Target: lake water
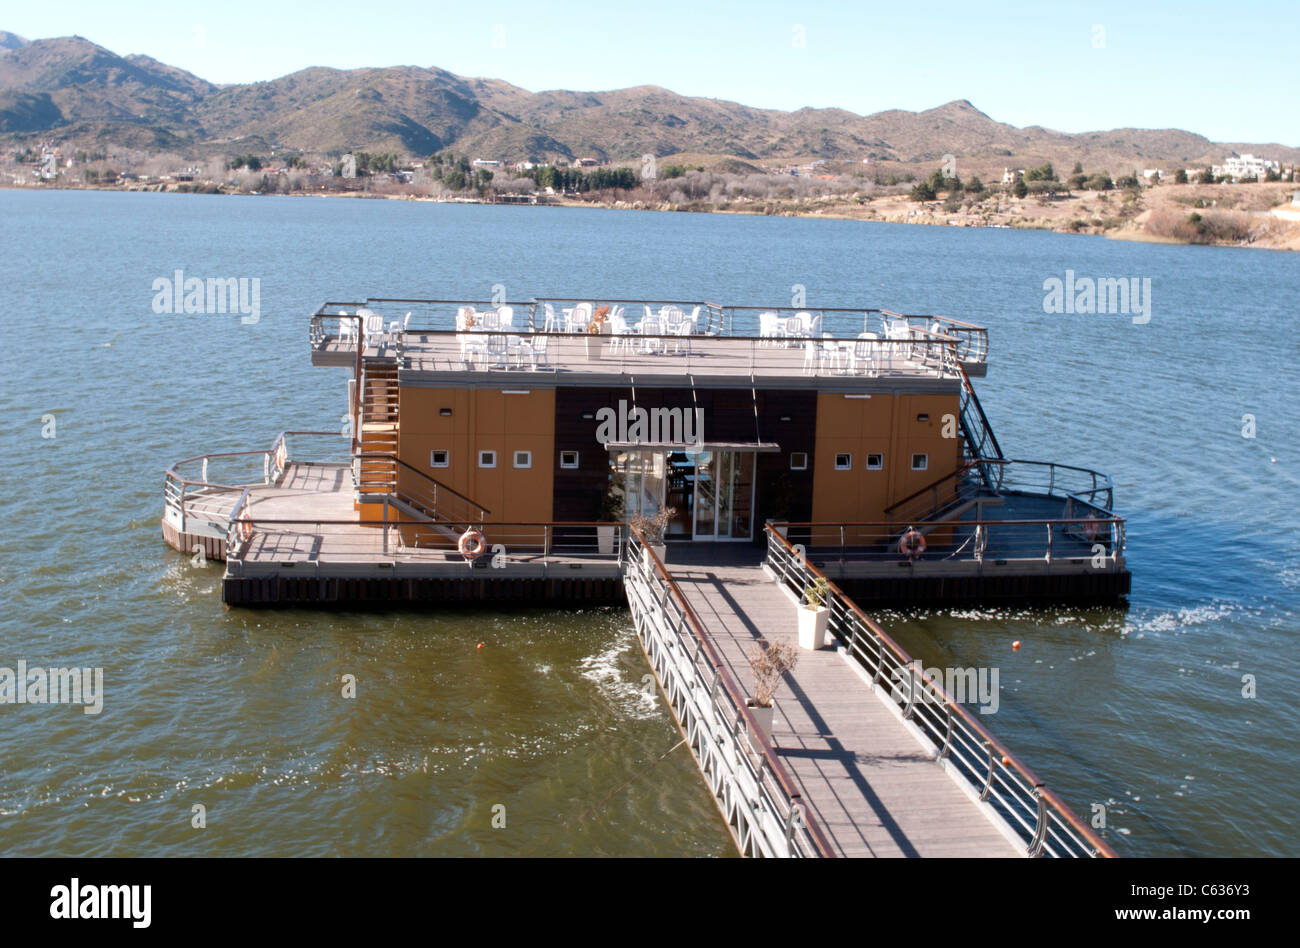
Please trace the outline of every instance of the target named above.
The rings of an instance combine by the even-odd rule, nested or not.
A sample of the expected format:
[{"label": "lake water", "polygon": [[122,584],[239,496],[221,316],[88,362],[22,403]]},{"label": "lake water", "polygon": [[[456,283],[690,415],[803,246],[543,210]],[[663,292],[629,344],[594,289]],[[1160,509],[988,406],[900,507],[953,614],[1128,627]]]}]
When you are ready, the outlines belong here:
[{"label": "lake water", "polygon": [[[1074,235],[754,217],[294,198],[0,191],[0,253],[5,337],[0,562],[0,665],[103,666],[107,693],[101,715],[66,706],[0,705],[0,852],[17,855],[511,855],[731,855],[730,839],[672,720],[642,686],[647,670],[625,610],[360,613],[226,610],[219,600],[220,565],[195,566],[160,541],[162,469],[195,453],[266,448],[279,430],[334,428],[345,404],[342,373],[310,366],[306,316],[323,301],[367,296],[485,298],[501,283],[510,296],[676,297],[787,305],[797,284],[813,306],[870,306],[949,315],[990,326],[990,375],[975,384],[1007,456],[1093,466],[1114,476],[1118,511],[1128,517],[1133,590],[1128,609],[949,609],[877,613],[885,628],[928,665],[997,666],[1004,692],[988,726],[1085,817],[1104,805],[1107,837],[1122,855],[1300,855],[1290,823],[1300,762],[1294,677],[1300,591],[1295,297],[1300,256],[1265,251],[1131,244]],[[191,276],[260,278],[262,319],[247,326],[236,316],[155,315],[152,282],[179,269]],[[1044,280],[1077,276],[1151,278],[1151,317],[1044,314]],[[341,675],[358,677],[357,699],[340,697]],[[191,829],[193,805],[206,806],[206,829]]]}]

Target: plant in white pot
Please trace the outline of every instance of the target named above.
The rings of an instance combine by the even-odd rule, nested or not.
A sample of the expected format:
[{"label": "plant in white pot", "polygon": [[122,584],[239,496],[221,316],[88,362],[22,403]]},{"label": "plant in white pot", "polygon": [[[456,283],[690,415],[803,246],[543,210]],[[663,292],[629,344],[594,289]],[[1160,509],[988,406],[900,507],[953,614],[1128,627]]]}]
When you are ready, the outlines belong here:
[{"label": "plant in white pot", "polygon": [[829,595],[828,581],[823,577],[818,577],[804,590],[803,603],[798,610],[798,625],[800,646],[806,649],[815,650],[822,648],[825,643],[829,614],[827,603]]},{"label": "plant in white pot", "polygon": [[654,514],[647,516],[640,514],[634,515],[629,523],[640,532],[647,546],[652,549],[662,562],[666,553],[665,535],[667,527],[677,512],[675,507],[661,507]]},{"label": "plant in white pot", "polygon": [[[754,694],[747,702],[748,709],[755,719],[766,740],[771,742],[775,692],[786,673],[793,669],[798,660],[798,653],[790,644],[778,642],[765,647],[757,643],[750,651],[748,657],[755,674]],[[753,750],[760,753],[760,746],[754,743]]]},{"label": "plant in white pot", "polygon": [[615,536],[619,523],[624,520],[624,495],[619,485],[611,484],[602,499],[596,519],[604,525],[597,526],[598,552],[602,554],[613,554]]}]

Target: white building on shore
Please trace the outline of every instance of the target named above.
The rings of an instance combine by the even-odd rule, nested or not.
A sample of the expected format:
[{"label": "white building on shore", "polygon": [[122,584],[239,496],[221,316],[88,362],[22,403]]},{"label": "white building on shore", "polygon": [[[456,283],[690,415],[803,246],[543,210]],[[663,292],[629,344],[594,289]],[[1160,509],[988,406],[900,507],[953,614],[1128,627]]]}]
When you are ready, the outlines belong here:
[{"label": "white building on shore", "polygon": [[1212,170],[1215,176],[1231,178],[1235,180],[1252,177],[1262,181],[1268,170],[1280,174],[1281,166],[1279,161],[1272,161],[1249,154],[1227,158],[1222,165],[1213,166]]}]

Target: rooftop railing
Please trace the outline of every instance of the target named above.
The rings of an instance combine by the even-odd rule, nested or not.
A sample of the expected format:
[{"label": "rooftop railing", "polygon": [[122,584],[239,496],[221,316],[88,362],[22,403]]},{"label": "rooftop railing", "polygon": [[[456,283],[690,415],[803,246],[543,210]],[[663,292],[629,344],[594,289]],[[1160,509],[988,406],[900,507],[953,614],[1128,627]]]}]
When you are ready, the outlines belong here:
[{"label": "rooftop railing", "polygon": [[918,663],[771,525],[767,526],[767,565],[781,582],[800,596],[820,579],[829,589],[824,601],[829,610],[828,628],[842,647],[868,673],[877,692],[931,744],[936,759],[980,801],[988,805],[1022,844],[1026,855],[1033,857],[1114,857],[1114,850],[1031,770],[935,678],[926,677]]},{"label": "rooftop railing", "polygon": [[372,298],[362,302],[329,302],[320,307],[310,320],[309,337],[313,349],[356,347],[358,310],[376,317],[385,330],[380,334],[368,333],[368,344],[392,346],[399,359],[408,334],[465,330],[464,310],[487,317],[478,326],[511,334],[564,333],[583,332],[598,312],[607,317],[606,326],[649,326],[637,334],[652,338],[660,320],[671,329],[661,334],[674,336],[683,315],[690,326],[690,336],[705,337],[853,341],[864,336],[886,342],[910,361],[955,362],[970,366],[983,363],[988,351],[987,329],[951,317],[900,313],[878,309],[772,306],[734,306],[699,300],[648,300],[548,297],[523,301]]}]

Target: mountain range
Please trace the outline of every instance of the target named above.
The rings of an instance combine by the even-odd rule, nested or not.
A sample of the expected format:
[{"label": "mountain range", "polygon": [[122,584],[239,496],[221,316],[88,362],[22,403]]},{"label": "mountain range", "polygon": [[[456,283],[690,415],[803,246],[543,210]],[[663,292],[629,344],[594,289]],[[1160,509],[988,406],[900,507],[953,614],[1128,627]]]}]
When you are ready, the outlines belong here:
[{"label": "mountain range", "polygon": [[782,111],[678,94],[652,85],[602,92],[528,91],[501,80],[461,77],[441,69],[406,66],[342,70],[315,66],[266,82],[218,85],[144,55],[121,56],[80,36],[30,40],[0,30],[0,141],[15,147],[49,139],[78,148],[114,146],[199,157],[278,150],[333,154],[360,149],[423,156],[446,148],[477,157],[511,160],[591,157],[604,161],[636,161],[642,154],[728,157],[755,166],[820,159],[931,165],[952,153],[972,167],[1082,162],[1087,168],[1188,167],[1220,162],[1227,154],[1251,152],[1288,163],[1300,162],[1300,149],[1275,143],[1215,143],[1200,135],[1176,129],[1123,129],[1071,134],[1036,126],[1020,128],[995,121],[963,99],[921,112],[891,110],[864,116],[834,108]]}]

